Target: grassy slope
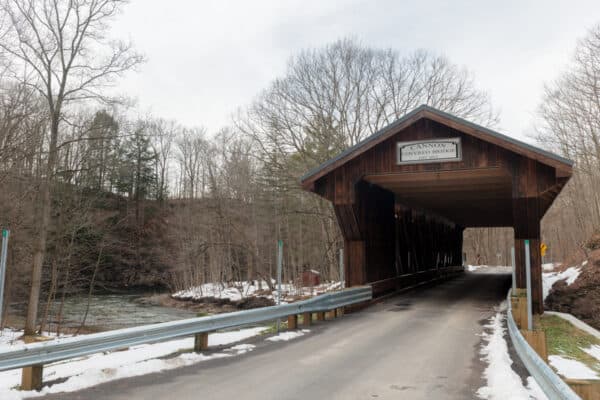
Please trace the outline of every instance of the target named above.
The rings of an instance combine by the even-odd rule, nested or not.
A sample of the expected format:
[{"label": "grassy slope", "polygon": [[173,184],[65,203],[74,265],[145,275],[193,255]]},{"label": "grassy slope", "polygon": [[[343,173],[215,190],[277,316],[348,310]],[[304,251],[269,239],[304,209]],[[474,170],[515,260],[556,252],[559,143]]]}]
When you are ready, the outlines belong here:
[{"label": "grassy slope", "polygon": [[578,360],[600,374],[600,362],[582,350],[593,345],[600,345],[600,340],[593,336],[577,328],[564,319],[554,315],[544,315],[541,320],[542,327],[546,333],[548,350],[548,355],[557,355]]}]

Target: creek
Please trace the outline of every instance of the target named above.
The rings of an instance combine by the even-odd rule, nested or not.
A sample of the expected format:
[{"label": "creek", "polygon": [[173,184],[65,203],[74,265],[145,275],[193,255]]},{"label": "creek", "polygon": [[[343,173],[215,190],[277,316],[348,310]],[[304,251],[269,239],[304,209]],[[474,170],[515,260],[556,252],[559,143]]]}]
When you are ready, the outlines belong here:
[{"label": "creek", "polygon": [[[161,306],[151,301],[143,301],[152,295],[139,293],[137,294],[104,294],[91,296],[89,310],[86,321],[85,327],[94,330],[110,330],[196,317],[196,312],[183,309]],[[63,309],[63,327],[74,328],[79,327],[84,316],[88,300],[87,296],[76,296],[66,297]],[[55,301],[52,305],[50,324],[50,329],[54,331],[56,322],[55,317],[60,306],[60,301]],[[39,311],[41,315],[44,311],[44,305],[42,304]]]}]

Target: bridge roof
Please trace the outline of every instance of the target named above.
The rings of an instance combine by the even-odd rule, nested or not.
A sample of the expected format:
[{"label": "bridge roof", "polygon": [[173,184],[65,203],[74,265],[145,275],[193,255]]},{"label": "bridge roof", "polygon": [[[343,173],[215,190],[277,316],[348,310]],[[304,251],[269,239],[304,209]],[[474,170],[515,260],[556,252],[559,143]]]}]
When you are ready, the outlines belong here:
[{"label": "bridge roof", "polygon": [[339,167],[404,129],[422,119],[429,119],[482,140],[488,142],[556,169],[558,176],[569,177],[572,171],[573,161],[553,153],[498,132],[450,114],[427,105],[421,105],[393,123],[381,129],[365,139],[315,168],[306,173],[301,179],[302,186],[307,189],[318,179]]}]

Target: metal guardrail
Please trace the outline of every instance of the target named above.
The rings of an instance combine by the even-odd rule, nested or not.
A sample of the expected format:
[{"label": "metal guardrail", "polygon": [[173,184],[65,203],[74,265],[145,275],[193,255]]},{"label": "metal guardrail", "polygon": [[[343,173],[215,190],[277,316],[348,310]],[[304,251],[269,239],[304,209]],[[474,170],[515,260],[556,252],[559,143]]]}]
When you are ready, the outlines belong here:
[{"label": "metal guardrail", "polygon": [[527,342],[519,330],[513,318],[511,310],[511,293],[509,290],[507,301],[508,305],[507,320],[509,334],[516,351],[525,366],[531,375],[537,382],[543,391],[550,400],[580,400],[579,396],[553,371]]},{"label": "metal guardrail", "polygon": [[180,337],[274,320],[291,315],[313,312],[327,311],[349,305],[372,300],[372,290],[370,286],[361,286],[321,295],[310,299],[288,304],[195,318],[122,329],[74,337],[64,338],[39,343],[25,344],[9,351],[0,352],[0,371],[36,365],[41,365],[62,360],[74,358],[102,352],[121,349],[137,345],[164,341]]}]

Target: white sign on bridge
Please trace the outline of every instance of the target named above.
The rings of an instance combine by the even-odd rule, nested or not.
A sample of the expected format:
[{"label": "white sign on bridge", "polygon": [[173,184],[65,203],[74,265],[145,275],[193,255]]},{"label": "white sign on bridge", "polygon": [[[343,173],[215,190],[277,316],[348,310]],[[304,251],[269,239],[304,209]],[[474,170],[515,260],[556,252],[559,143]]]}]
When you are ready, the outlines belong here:
[{"label": "white sign on bridge", "polygon": [[439,139],[418,141],[402,142],[398,142],[397,147],[397,164],[408,164],[434,162],[457,161],[461,161],[462,157],[461,144],[460,138],[449,138],[447,139]]}]

